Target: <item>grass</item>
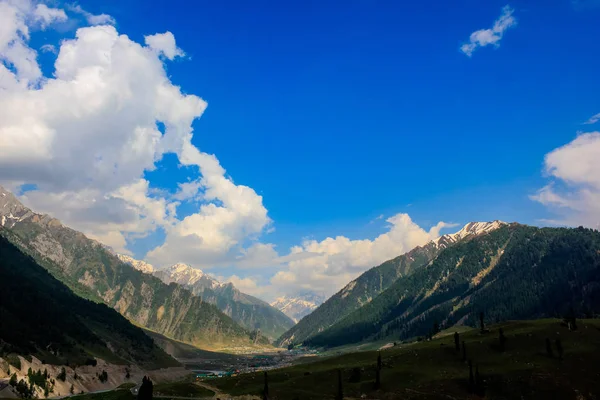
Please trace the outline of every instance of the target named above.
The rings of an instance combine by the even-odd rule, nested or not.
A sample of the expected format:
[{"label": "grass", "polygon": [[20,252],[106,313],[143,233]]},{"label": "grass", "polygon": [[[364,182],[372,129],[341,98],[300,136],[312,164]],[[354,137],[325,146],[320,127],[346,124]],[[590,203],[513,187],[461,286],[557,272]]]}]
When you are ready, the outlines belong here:
[{"label": "grass", "polygon": [[162,384],[158,384],[154,385],[154,396],[157,397],[167,396],[190,397],[210,397],[214,395],[214,392],[188,381],[182,381],[180,382],[166,383]]},{"label": "grass", "polygon": [[136,397],[132,394],[130,390],[115,390],[111,391],[99,393],[95,393],[78,395],[69,397],[70,400],[135,400]]},{"label": "grass", "polygon": [[118,386],[117,389],[131,389],[138,385],[137,384],[132,382],[127,382]]},{"label": "grass", "polygon": [[[486,399],[508,399],[512,398],[535,399],[559,398],[564,399],[588,399],[598,395],[597,382],[600,376],[597,367],[600,363],[600,320],[579,320],[579,331],[570,332],[559,320],[514,321],[489,327],[489,333],[481,334],[478,330],[462,331],[460,340],[466,342],[467,356],[479,370],[486,386]],[[326,357],[312,363],[306,363],[269,372],[269,387],[271,400],[318,400],[333,399],[337,390],[337,369],[342,370],[344,390],[344,395],[353,398],[360,398],[363,393],[369,398],[386,399],[472,399],[468,389],[469,370],[460,353],[455,351],[453,335],[445,335],[431,341],[398,346],[382,351],[383,367],[381,373],[381,390],[374,390],[376,351],[355,352],[335,357]],[[212,380],[211,384],[232,395],[250,394],[261,395],[264,383],[262,372]],[[545,348],[545,337],[551,338],[553,347],[556,339],[560,338],[564,352],[564,361],[547,356]],[[498,328],[502,328],[507,339],[505,351],[498,350]],[[361,370],[359,382],[349,383],[353,367]]]}]

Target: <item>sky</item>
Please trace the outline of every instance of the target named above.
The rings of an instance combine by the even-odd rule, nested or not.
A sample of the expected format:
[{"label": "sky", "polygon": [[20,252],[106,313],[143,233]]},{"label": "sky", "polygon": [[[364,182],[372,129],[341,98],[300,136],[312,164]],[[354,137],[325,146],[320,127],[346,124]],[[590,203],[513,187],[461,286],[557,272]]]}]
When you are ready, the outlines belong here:
[{"label": "sky", "polygon": [[597,77],[600,55],[600,1],[594,0],[409,2],[375,1],[140,1],[64,1],[0,0],[0,182],[35,211],[48,213],[119,252],[147,261],[159,269],[182,261],[267,300],[308,290],[329,296],[365,270],[472,221],[501,220],[543,226],[600,226],[600,81]]}]

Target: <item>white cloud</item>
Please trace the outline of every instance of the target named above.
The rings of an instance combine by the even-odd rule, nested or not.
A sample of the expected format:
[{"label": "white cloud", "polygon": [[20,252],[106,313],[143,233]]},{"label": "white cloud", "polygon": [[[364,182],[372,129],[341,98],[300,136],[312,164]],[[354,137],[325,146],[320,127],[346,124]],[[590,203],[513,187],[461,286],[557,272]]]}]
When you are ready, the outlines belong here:
[{"label": "white cloud", "polygon": [[216,279],[224,283],[232,283],[236,288],[242,292],[255,296],[264,297],[269,288],[259,284],[256,279],[249,277],[242,278],[236,275],[233,275],[226,278],[220,277],[216,277]]},{"label": "white cloud", "polygon": [[585,122],[583,124],[589,125],[597,123],[599,120],[600,122],[600,113],[596,114],[591,117]]},{"label": "white cloud", "polygon": [[558,218],[546,221],[554,224],[574,226],[581,225],[598,229],[600,224],[600,132],[593,132],[580,135],[571,142],[545,155],[545,172],[554,180],[530,198],[547,206],[558,215]]},{"label": "white cloud", "polygon": [[36,20],[40,22],[42,28],[44,28],[51,24],[55,22],[63,22],[67,20],[67,16],[64,10],[55,8],[50,8],[44,4],[37,4],[37,5],[33,12],[33,15]]},{"label": "white cloud", "polygon": [[292,248],[289,255],[278,260],[286,263],[286,268],[275,274],[271,281],[272,285],[280,292],[294,292],[300,290],[308,290],[325,293],[329,295],[334,293],[346,284],[368,269],[378,265],[385,261],[402,254],[439,236],[441,228],[452,226],[441,222],[427,231],[415,224],[407,214],[398,214],[385,220],[389,223],[389,229],[372,240],[367,239],[353,240],[343,236],[329,237],[319,242],[314,240],[308,240]]},{"label": "white cloud", "polygon": [[[0,183],[13,188],[25,183],[37,185],[37,189],[26,193],[22,199],[35,210],[51,214],[69,225],[125,253],[126,239],[143,237],[158,228],[164,229],[168,240],[151,253],[158,260],[206,260],[213,263],[233,259],[270,221],[261,198],[249,187],[235,184],[228,178],[216,157],[202,152],[192,145],[192,122],[201,116],[207,104],[198,96],[185,94],[168,79],[163,62],[180,54],[172,34],[151,35],[150,45],[144,46],[119,33],[111,24],[78,29],[74,38],[61,41],[52,77],[42,77],[36,58],[37,52],[28,45],[30,23],[36,23],[36,10],[29,4],[22,7],[0,0]],[[151,189],[143,176],[167,153],[175,153],[183,165],[189,167],[191,181],[181,184],[179,194],[173,197]],[[196,212],[181,220],[176,219],[176,208],[181,200],[194,197],[202,202]],[[86,15],[90,24],[100,21],[77,6],[71,10]],[[157,128],[159,123],[165,126],[164,134]]]},{"label": "white cloud", "polygon": [[39,48],[43,52],[49,53],[58,54],[58,50],[57,50],[56,46],[55,46],[51,44],[45,44]]},{"label": "white cloud", "polygon": [[175,37],[171,32],[168,31],[162,34],[157,34],[145,36],[145,41],[146,45],[158,53],[163,55],[170,60],[172,60],[176,57],[180,57],[186,55],[181,49],[176,46]]},{"label": "white cloud", "polygon": [[86,20],[88,24],[93,26],[98,25],[115,25],[116,22],[113,17],[107,14],[99,14],[95,15],[85,10],[79,5],[75,5],[73,6],[69,6],[68,9],[73,12],[77,13],[83,16]]},{"label": "white cloud", "polygon": [[495,21],[493,27],[490,29],[483,29],[475,31],[470,35],[469,42],[464,44],[460,47],[460,51],[470,57],[471,57],[474,51],[479,47],[484,47],[490,45],[499,46],[499,43],[503,36],[505,31],[510,28],[515,26],[517,23],[515,17],[513,16],[514,10],[509,5],[503,7],[501,16]]}]

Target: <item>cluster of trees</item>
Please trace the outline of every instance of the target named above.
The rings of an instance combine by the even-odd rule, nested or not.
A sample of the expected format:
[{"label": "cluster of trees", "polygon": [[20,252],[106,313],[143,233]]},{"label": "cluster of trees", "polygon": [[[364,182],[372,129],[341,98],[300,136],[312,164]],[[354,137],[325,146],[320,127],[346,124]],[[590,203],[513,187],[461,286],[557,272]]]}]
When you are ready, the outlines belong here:
[{"label": "cluster of trees", "polygon": [[573,305],[578,314],[591,316],[600,312],[600,255],[597,250],[600,246],[600,232],[591,229],[537,228],[519,225],[510,225],[467,241],[460,242],[443,250],[431,264],[399,279],[373,300],[334,325],[304,343],[310,345],[331,347],[373,339],[392,337],[403,339],[431,335],[431,328],[436,321],[446,321],[437,330],[453,325],[462,319],[469,325],[476,326],[480,321],[479,310],[486,310],[486,320],[496,322],[512,319],[525,319],[563,316]]},{"label": "cluster of trees", "polygon": [[36,386],[43,390],[44,394],[44,397],[48,397],[50,393],[53,393],[55,384],[55,380],[50,378],[50,377],[46,368],[43,372],[40,370],[33,371],[30,367],[27,373],[27,381],[23,379],[18,380],[16,373],[12,374],[9,381],[9,384],[14,387],[19,396],[23,398],[30,398],[34,397],[36,391],[35,388]]},{"label": "cluster of trees", "polygon": [[301,343],[307,341],[317,333],[341,320],[381,293],[400,277],[406,275],[430,262],[440,250],[435,246],[427,245],[422,247],[418,247],[407,253],[397,257],[367,271],[350,284],[353,288],[350,290],[342,289],[322,304],[315,310],[305,317],[278,339],[278,343],[287,343],[292,337],[295,343]]}]

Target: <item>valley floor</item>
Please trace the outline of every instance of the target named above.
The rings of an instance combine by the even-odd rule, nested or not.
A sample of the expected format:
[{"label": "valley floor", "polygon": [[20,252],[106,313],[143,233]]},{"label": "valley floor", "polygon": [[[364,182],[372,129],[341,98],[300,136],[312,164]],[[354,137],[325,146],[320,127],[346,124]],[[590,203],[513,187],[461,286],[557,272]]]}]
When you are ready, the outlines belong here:
[{"label": "valley floor", "polygon": [[[477,329],[460,333],[460,341],[466,342],[466,359],[473,362],[473,374],[478,369],[486,399],[600,399],[600,320],[578,320],[578,331],[571,331],[558,320],[537,320],[510,322],[489,327],[489,332],[481,334]],[[398,345],[382,351],[381,389],[374,390],[377,351],[367,351],[350,353],[339,356],[325,356],[316,361],[268,372],[270,400],[313,400],[334,399],[338,388],[337,370],[342,370],[343,393],[345,399],[465,399],[478,398],[469,391],[469,363],[463,360],[462,351],[455,351],[454,338],[451,333],[430,341]],[[248,394],[261,395],[264,384],[263,373],[254,373],[210,381],[218,388],[231,395]],[[506,341],[504,352],[499,347],[499,328],[504,330]],[[560,361],[556,344],[558,338],[564,350],[564,358]],[[550,340],[553,356],[549,356],[546,349],[546,337]]]}]

